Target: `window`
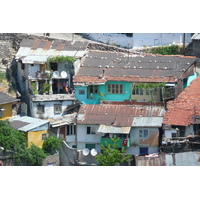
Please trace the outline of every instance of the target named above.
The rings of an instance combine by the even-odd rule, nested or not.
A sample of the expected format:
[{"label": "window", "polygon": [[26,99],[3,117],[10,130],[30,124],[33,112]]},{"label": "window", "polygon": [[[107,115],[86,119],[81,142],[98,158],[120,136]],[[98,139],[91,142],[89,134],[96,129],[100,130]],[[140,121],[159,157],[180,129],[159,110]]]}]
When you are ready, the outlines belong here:
[{"label": "window", "polygon": [[57,63],[50,63],[51,69],[51,70],[56,71],[58,70]]},{"label": "window", "polygon": [[44,141],[46,138],[46,134],[42,134],[42,140]]},{"label": "window", "polygon": [[144,155],[148,154],[148,147],[140,147],[140,155]]},{"label": "window", "polygon": [[96,134],[96,131],[95,127],[87,127],[87,134]]},{"label": "window", "polygon": [[95,144],[85,144],[85,148],[88,148],[90,150],[94,148],[95,150]]},{"label": "window", "polygon": [[135,87],[134,89],[133,87],[132,94],[135,95],[143,95],[144,91],[143,92],[144,89],[143,88],[139,88]]},{"label": "window", "polygon": [[113,94],[123,94],[123,85],[121,84],[108,84],[107,91],[108,93]]},{"label": "window", "polygon": [[149,136],[148,130],[139,130],[139,138],[148,138]]},{"label": "window", "polygon": [[68,125],[67,128],[67,135],[75,135],[76,133],[76,126],[74,125]]},{"label": "window", "polygon": [[44,105],[37,105],[37,114],[44,114],[45,110],[44,112]]},{"label": "window", "polygon": [[62,113],[62,104],[54,104],[54,113],[58,114],[61,113]]},{"label": "window", "polygon": [[72,145],[72,148],[77,148],[77,145]]},{"label": "window", "polygon": [[85,94],[85,90],[79,90],[79,95],[84,95]]},{"label": "window", "polygon": [[98,92],[98,86],[96,85],[92,85],[88,86],[88,93],[91,94],[92,93],[93,94],[97,94]]}]

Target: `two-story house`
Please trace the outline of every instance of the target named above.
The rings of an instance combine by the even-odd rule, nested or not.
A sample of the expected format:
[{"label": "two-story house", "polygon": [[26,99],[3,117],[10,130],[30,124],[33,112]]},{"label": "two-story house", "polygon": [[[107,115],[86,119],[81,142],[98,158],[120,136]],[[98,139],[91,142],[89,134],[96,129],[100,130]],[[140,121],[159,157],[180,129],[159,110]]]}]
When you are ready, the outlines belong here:
[{"label": "two-story house", "polygon": [[163,121],[163,127],[164,131],[163,140],[163,144],[168,144],[170,145],[175,144],[181,148],[181,143],[185,143],[186,144],[190,141],[196,141],[191,145],[194,146],[190,148],[194,148],[197,144],[199,149],[200,147],[200,108],[199,104],[200,98],[200,93],[199,88],[200,82],[200,78],[199,76],[194,80],[193,80],[189,86],[183,90],[181,94],[175,99],[167,103],[167,109],[166,114]]},{"label": "two-story house", "polygon": [[95,149],[99,152],[101,151],[100,145],[105,145],[105,142],[110,143],[111,139],[115,135],[120,138],[118,144],[118,149],[123,147],[126,149],[126,153],[131,155],[140,154],[158,153],[159,145],[159,136],[162,130],[161,129],[163,117],[165,112],[164,107],[160,106],[122,105],[112,105],[98,104],[100,105],[83,104],[79,110],[77,115],[76,126],[76,132],[72,131],[70,135],[67,136],[66,141],[69,146],[74,147],[80,150],[86,148],[90,150]]},{"label": "two-story house", "polygon": [[130,54],[126,53],[98,51],[90,51],[82,60],[80,69],[74,78],[75,94],[76,98],[83,104],[98,104],[102,101],[108,101],[109,103],[114,101],[121,102],[128,101],[147,102],[164,102],[170,99],[173,99],[178,96],[187,84],[188,77],[192,76],[196,71],[196,63],[197,59],[194,57],[174,56],[152,55],[151,54],[139,55]]}]

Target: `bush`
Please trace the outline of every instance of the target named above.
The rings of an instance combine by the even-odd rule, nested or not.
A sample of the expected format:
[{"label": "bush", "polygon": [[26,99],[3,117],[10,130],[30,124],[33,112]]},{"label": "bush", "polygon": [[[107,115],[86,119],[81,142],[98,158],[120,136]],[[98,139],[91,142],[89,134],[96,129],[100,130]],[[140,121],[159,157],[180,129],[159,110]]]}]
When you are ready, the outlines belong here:
[{"label": "bush", "polygon": [[47,156],[44,152],[43,149],[42,149],[38,147],[34,144],[32,144],[30,148],[27,148],[24,154],[23,158],[26,164],[26,165],[31,166],[41,166],[43,163],[43,159]]},{"label": "bush", "polygon": [[44,142],[42,148],[46,154],[47,153],[52,154],[60,149],[61,146],[61,142],[62,140],[58,138],[51,136],[47,138]]}]

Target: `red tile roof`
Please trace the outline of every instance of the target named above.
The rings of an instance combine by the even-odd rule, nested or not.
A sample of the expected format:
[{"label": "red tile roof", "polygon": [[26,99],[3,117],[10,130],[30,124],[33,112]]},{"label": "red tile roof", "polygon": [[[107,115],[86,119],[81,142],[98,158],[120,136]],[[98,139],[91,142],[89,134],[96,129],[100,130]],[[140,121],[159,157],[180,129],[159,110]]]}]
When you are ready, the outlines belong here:
[{"label": "red tile roof", "polygon": [[179,96],[174,100],[168,102],[167,105],[167,110],[166,114],[164,118],[163,124],[174,125],[187,126],[195,123],[195,116],[199,116],[200,114],[200,89],[200,76],[199,76],[194,80],[193,80],[189,86],[185,88]]}]

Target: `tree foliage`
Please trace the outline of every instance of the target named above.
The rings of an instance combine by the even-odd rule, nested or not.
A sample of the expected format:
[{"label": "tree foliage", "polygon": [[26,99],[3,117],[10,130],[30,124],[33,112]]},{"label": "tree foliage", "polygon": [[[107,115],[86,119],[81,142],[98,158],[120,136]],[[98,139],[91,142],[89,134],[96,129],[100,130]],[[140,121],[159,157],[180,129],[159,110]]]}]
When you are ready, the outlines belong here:
[{"label": "tree foliage", "polygon": [[11,128],[8,121],[4,121],[0,120],[0,146],[4,148],[4,152],[9,151],[10,151],[12,157],[14,161],[15,165],[24,165],[24,163],[27,165],[41,165],[43,160],[46,156],[43,150],[36,146],[37,145],[32,145],[29,149],[28,147],[25,133],[19,131],[13,128]]},{"label": "tree foliage", "polygon": [[49,153],[50,154],[54,152],[59,150],[61,145],[61,142],[62,140],[58,138],[51,136],[47,138],[44,142],[42,148],[43,149],[45,153]]},{"label": "tree foliage", "polygon": [[156,47],[148,49],[146,49],[146,52],[149,53],[157,54],[166,55],[174,55],[181,54],[181,53],[183,50],[183,48],[178,45],[169,45],[171,46],[166,46]]},{"label": "tree foliage", "polygon": [[66,61],[72,62],[72,63],[76,61],[76,59],[74,57],[70,56],[57,56],[53,57],[48,57],[46,62],[46,66],[48,70],[50,66],[50,64],[51,62],[58,63]]},{"label": "tree foliage", "polygon": [[104,146],[103,144],[101,147],[101,152],[100,154],[96,156],[96,160],[99,164],[101,166],[115,166],[121,163],[130,161],[130,160],[132,156],[130,155],[125,155],[125,150],[123,146],[122,149],[118,149],[118,142],[120,138],[117,138],[115,135],[114,138],[109,138],[112,140],[112,144],[108,144],[106,141]]},{"label": "tree foliage", "polygon": [[23,158],[26,164],[26,165],[33,166],[41,166],[43,162],[43,159],[47,156],[44,152],[43,149],[42,149],[38,147],[34,144],[32,144],[30,148],[26,148],[26,150],[23,155]]}]

